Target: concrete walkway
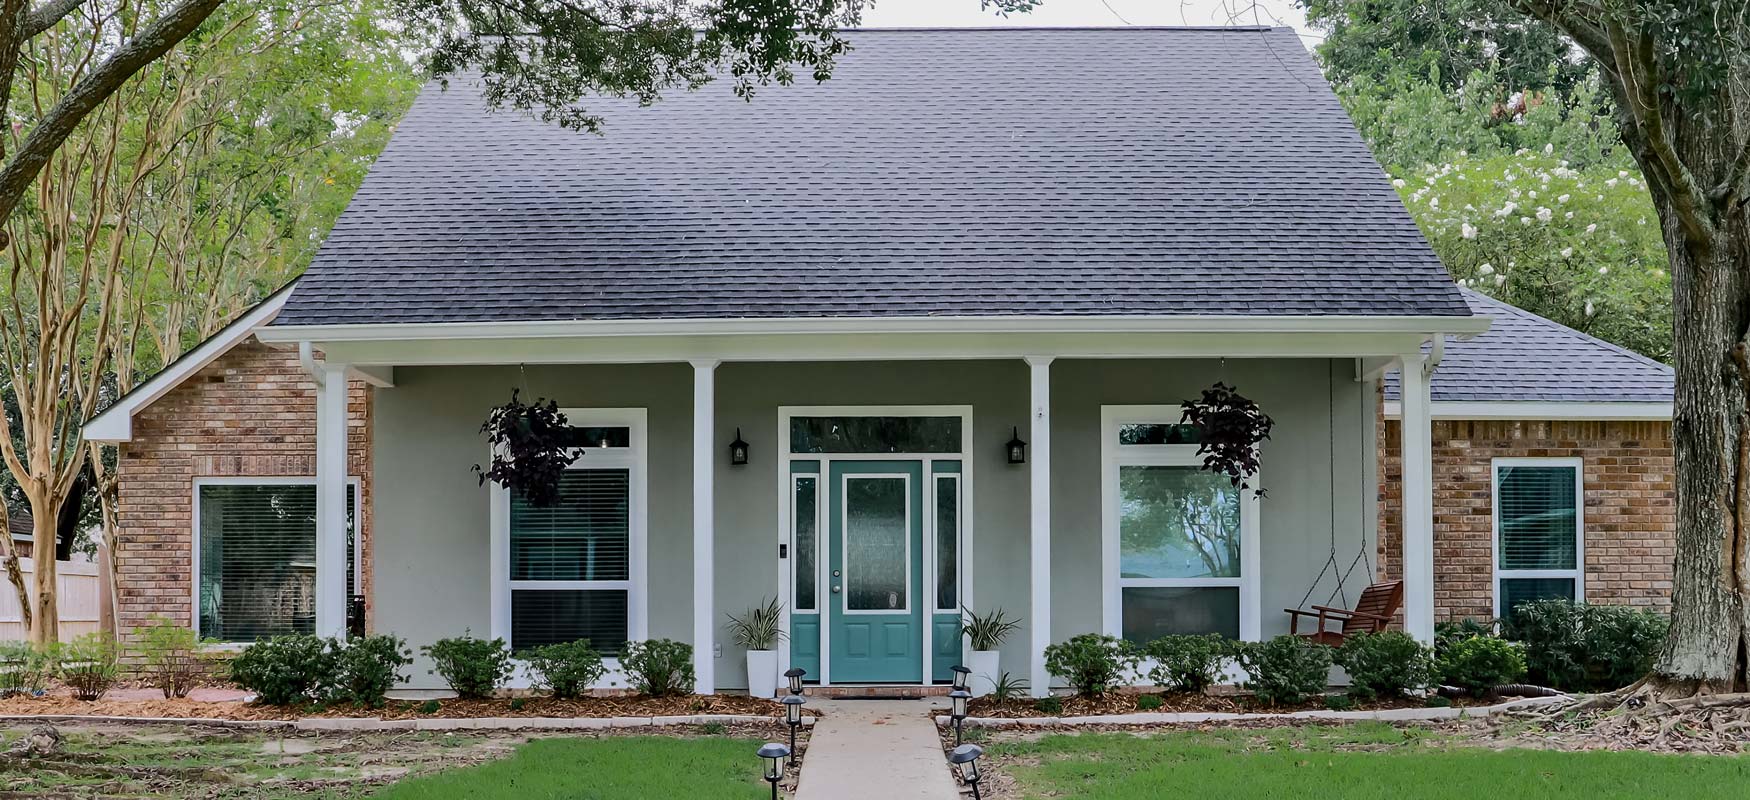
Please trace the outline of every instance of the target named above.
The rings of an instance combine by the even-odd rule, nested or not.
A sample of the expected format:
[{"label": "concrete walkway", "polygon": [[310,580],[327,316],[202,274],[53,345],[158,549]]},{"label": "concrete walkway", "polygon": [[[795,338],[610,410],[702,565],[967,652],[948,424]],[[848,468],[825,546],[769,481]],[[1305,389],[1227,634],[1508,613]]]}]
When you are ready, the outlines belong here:
[{"label": "concrete walkway", "polygon": [[949,772],[929,702],[918,700],[810,700],[810,705],[826,712],[811,733],[795,800],[956,800],[960,794]]}]

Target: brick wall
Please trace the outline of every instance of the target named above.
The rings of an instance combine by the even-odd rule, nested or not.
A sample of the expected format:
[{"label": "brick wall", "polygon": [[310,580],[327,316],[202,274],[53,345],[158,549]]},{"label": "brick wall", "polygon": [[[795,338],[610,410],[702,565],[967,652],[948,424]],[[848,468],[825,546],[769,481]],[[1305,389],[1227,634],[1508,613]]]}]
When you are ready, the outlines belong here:
[{"label": "brick wall", "polygon": [[[1584,591],[1587,602],[1669,608],[1673,567],[1675,496],[1669,422],[1485,421],[1442,421],[1432,423],[1436,619],[1493,618],[1493,525],[1491,462],[1497,457],[1576,458],[1583,459]],[[1387,578],[1401,576],[1401,468],[1399,422],[1387,419],[1382,437],[1379,499],[1380,569]]]},{"label": "brick wall", "polygon": [[[186,625],[193,625],[193,537],[194,479],[209,477],[306,477],[315,475],[315,385],[299,364],[295,350],[267,348],[251,337],[135,415],[132,441],[123,443],[118,462],[120,531],[117,626],[124,633],[160,614]],[[363,545],[359,557],[367,599],[370,595],[371,558],[370,387],[356,380],[349,385],[349,472],[361,478],[357,513]]]}]

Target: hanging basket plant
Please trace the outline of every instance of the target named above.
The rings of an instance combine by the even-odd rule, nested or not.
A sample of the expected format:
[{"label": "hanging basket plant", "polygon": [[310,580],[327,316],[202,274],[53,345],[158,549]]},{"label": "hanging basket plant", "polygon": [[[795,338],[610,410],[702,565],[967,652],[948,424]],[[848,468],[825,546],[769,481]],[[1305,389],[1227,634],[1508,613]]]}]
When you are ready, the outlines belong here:
[{"label": "hanging basket plant", "polygon": [[[1274,422],[1254,401],[1242,395],[1234,387],[1218,382],[1204,392],[1199,400],[1183,402],[1181,423],[1193,426],[1197,431],[1199,444],[1198,455],[1203,457],[1202,469],[1224,475],[1239,489],[1252,489],[1248,481],[1259,471],[1258,445],[1269,438]],[[1261,498],[1266,494],[1263,488],[1256,488],[1255,495]]]},{"label": "hanging basket plant", "polygon": [[570,442],[567,420],[555,401],[538,399],[532,404],[523,404],[518,397],[518,390],[513,390],[510,402],[492,409],[481,429],[493,447],[493,457],[489,468],[473,466],[482,486],[489,479],[538,507],[549,507],[557,500],[559,482],[566,468],[576,457],[575,446]]}]

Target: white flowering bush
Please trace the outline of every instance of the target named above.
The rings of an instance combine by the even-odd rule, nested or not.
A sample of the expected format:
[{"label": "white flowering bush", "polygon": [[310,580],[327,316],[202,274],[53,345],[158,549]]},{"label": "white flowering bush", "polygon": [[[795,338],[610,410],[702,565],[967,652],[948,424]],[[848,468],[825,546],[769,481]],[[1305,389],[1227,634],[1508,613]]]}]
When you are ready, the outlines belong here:
[{"label": "white flowering bush", "polygon": [[1596,164],[1583,170],[1571,167],[1552,144],[1541,149],[1484,157],[1461,154],[1443,163],[1405,172],[1394,182],[1408,210],[1458,283],[1656,358],[1669,359],[1671,322],[1670,283],[1657,217],[1642,178],[1627,164]]}]

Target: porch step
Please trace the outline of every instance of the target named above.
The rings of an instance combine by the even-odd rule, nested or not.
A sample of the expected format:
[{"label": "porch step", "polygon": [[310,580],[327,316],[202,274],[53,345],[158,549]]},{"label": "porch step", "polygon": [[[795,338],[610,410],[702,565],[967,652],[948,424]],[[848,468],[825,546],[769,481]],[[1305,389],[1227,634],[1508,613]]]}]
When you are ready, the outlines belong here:
[{"label": "porch step", "polygon": [[806,695],[815,697],[841,699],[915,699],[946,696],[952,688],[946,685],[841,685],[823,686],[811,685],[806,688]]}]

